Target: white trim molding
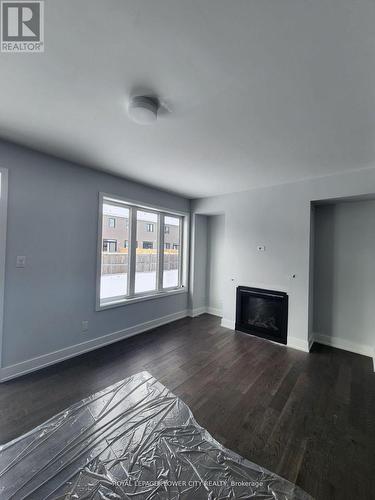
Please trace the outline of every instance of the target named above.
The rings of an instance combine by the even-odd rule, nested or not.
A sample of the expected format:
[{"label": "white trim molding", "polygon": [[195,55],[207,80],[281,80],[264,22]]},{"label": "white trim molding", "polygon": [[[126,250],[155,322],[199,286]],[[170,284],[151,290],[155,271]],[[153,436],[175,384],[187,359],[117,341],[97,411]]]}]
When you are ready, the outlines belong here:
[{"label": "white trim molding", "polygon": [[221,317],[222,317],[222,313],[220,309],[205,306],[203,307],[196,308],[194,309],[190,309],[188,315],[191,317],[196,317],[200,315],[205,313],[216,316]]},{"label": "white trim molding", "polygon": [[235,320],[231,320],[223,317],[221,321],[221,326],[225,328],[232,329],[230,330],[235,330]]},{"label": "white trim molding", "polygon": [[[304,352],[309,352],[311,347],[312,341],[309,342],[299,338],[293,337],[288,336],[287,347],[288,347],[300,350]],[[235,330],[235,321],[226,318],[222,318],[221,325],[222,327],[227,328],[233,330]],[[268,341],[278,345],[281,346],[285,346],[285,345],[268,340]],[[263,339],[266,340],[268,339]]]},{"label": "white trim molding", "polygon": [[6,244],[7,224],[8,187],[8,170],[4,168],[0,168],[0,370],[2,365],[2,356],[3,336],[4,314],[5,281]]},{"label": "white trim molding", "polygon": [[314,336],[314,341],[318,343],[348,351],[366,356],[373,358],[375,354],[374,347],[369,345],[352,342],[346,340],[341,338],[315,333]]},{"label": "white trim molding", "polygon": [[205,307],[201,307],[189,310],[189,316],[191,317],[195,317],[205,313],[216,316],[221,317],[222,317],[222,313],[220,309],[208,307],[209,306],[203,306]]},{"label": "white trim molding", "polygon": [[113,308],[122,307],[127,304],[133,304],[133,303],[145,301],[157,299],[174,295],[179,294],[188,293],[188,290],[183,287],[182,288],[156,293],[149,295],[139,296],[123,300],[109,302],[98,309],[98,311],[105,310]]},{"label": "white trim molding", "polygon": [[287,347],[293,348],[304,352],[310,352],[311,344],[312,346],[312,340],[308,341],[295,337],[289,336],[288,334],[287,343]]},{"label": "white trim molding", "polygon": [[207,313],[216,316],[221,317],[223,316],[222,311],[222,310],[218,308],[208,307],[207,308]]},{"label": "white trim molding", "polygon": [[165,316],[130,327],[93,339],[68,347],[24,361],[8,366],[0,368],[0,383],[40,369],[48,366],[96,349],[138,334],[146,332],[155,328],[188,316],[188,311],[184,310],[179,312]]},{"label": "white trim molding", "polygon": [[201,315],[207,313],[207,308],[205,307],[199,307],[201,308],[190,309],[188,312],[188,316],[193,318]]}]

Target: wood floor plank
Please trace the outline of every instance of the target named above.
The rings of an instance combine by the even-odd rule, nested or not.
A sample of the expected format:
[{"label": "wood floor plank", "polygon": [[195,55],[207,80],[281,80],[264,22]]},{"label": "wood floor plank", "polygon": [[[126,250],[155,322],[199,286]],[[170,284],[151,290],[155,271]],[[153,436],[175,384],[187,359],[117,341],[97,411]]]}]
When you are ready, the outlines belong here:
[{"label": "wood floor plank", "polygon": [[372,370],[372,359],[316,344],[310,354],[279,346],[262,339],[221,327],[219,319],[208,314],[193,319],[186,318],[156,329],[8,382],[0,384],[0,442],[6,442],[38,425],[71,404],[136,372],[147,370],[189,405],[199,423],[228,448],[296,483],[319,500],[375,499],[375,376]]}]

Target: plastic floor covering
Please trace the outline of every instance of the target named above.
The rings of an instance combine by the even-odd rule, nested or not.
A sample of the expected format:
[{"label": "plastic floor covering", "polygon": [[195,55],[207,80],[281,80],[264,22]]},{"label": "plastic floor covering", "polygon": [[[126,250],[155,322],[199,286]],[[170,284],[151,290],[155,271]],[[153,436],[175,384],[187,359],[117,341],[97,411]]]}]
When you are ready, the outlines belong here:
[{"label": "plastic floor covering", "polygon": [[198,500],[202,499],[217,500],[222,499],[303,500],[312,498],[291,483],[226,449],[213,439],[207,431],[199,426],[187,406],[147,372],[141,372],[77,403],[26,434],[0,447],[0,499],[60,499],[71,500],[84,499],[107,500],[129,499],[133,500],[174,499]]}]

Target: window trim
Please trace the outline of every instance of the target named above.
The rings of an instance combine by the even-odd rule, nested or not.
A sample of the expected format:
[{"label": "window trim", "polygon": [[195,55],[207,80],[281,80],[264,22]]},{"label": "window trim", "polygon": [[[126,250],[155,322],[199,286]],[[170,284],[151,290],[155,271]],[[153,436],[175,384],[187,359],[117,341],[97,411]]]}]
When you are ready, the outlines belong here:
[{"label": "window trim", "polygon": [[[139,301],[150,300],[171,295],[188,292],[189,237],[190,219],[190,213],[171,209],[165,207],[154,205],[150,205],[109,193],[99,192],[98,207],[97,261],[96,286],[96,310],[99,311],[134,303]],[[101,271],[102,239],[103,220],[102,207],[104,201],[129,208],[129,241],[136,241],[137,220],[136,219],[137,209],[152,212],[158,215],[158,250],[159,254],[157,274],[157,286],[156,290],[149,291],[135,294],[134,290],[135,280],[127,279],[128,286],[127,295],[109,298],[104,303],[100,298]],[[163,288],[163,272],[159,272],[159,268],[163,269],[164,249],[164,232],[162,229],[165,214],[167,216],[181,217],[180,234],[179,271],[178,275],[179,285],[176,287]],[[128,276],[135,276],[136,254],[136,244],[128,246],[129,256],[129,261]]]}]

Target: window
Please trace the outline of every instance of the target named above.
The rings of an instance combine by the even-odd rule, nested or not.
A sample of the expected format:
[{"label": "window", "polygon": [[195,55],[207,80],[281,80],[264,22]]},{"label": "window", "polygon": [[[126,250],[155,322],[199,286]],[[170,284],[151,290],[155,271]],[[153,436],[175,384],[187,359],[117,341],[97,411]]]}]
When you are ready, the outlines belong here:
[{"label": "window", "polygon": [[[188,261],[186,255],[187,240],[182,241],[183,234],[187,234],[187,218],[185,214],[172,214],[150,207],[140,207],[124,201],[101,195],[101,219],[100,264],[98,280],[98,295],[97,308],[109,307],[141,298],[179,291],[183,291],[186,278],[186,271],[184,263]],[[113,238],[113,227],[116,227],[116,239]]]},{"label": "window", "polygon": [[107,239],[103,240],[103,252],[117,252],[117,240],[105,240]]},{"label": "window", "polygon": [[151,239],[147,241],[142,241],[141,246],[143,248],[136,250],[135,290],[135,293],[143,293],[157,290],[157,272],[158,256],[159,252],[157,242],[158,244],[158,237],[157,232],[154,232],[154,226],[158,226],[159,220],[159,215],[156,213],[136,209],[136,237],[138,241],[142,240],[142,234],[145,226],[147,231],[154,234],[146,236]]},{"label": "window", "polygon": [[[165,242],[169,247],[165,246],[163,264],[163,287],[166,288],[178,286],[180,279],[180,269],[181,255],[179,251],[179,244],[173,242],[172,249],[170,251],[171,243]],[[177,217],[165,216],[165,224],[168,224],[169,232],[169,238],[176,242],[181,240],[181,219]]]},{"label": "window", "polygon": [[116,224],[116,222],[115,218],[110,217],[109,219],[108,217],[108,226],[111,228],[115,228]]},{"label": "window", "polygon": [[[123,206],[119,206],[108,201],[103,201],[102,206],[102,218],[103,222],[102,233],[102,244],[100,286],[100,301],[107,301],[112,299],[112,297],[126,295],[128,286],[127,279],[129,271],[129,260],[127,252],[121,252],[117,253],[117,241],[112,238],[113,232],[110,228],[109,220],[115,220],[115,216],[129,221],[129,208]],[[123,241],[129,240],[129,234],[125,224],[119,224],[115,234]]]}]

